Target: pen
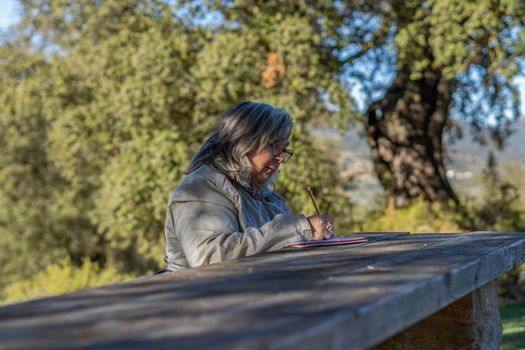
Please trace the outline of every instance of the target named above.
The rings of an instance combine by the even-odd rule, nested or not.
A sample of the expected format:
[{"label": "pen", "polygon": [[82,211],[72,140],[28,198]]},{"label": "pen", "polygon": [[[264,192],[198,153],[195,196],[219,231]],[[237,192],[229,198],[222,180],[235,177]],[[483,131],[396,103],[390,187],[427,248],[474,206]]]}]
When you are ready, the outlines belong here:
[{"label": "pen", "polygon": [[[304,186],[307,191],[308,192],[314,206],[317,214],[319,215],[320,213],[317,206],[312,193],[311,188],[309,184],[310,183],[305,183],[305,186]],[[330,239],[334,239],[335,237],[333,233],[332,232]]]},{"label": "pen", "polygon": [[309,183],[305,183],[305,186],[304,186],[307,191],[308,192],[311,199],[315,208],[317,214],[320,214],[317,206],[314,199]]}]

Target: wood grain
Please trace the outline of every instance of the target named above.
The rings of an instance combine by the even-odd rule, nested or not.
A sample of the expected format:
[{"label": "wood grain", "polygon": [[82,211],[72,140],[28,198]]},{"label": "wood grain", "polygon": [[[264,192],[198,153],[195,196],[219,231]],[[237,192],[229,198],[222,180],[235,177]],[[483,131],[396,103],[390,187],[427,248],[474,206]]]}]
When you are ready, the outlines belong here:
[{"label": "wood grain", "polygon": [[484,233],[444,234],[368,233],[369,243],[352,246],[340,246],[275,252],[184,271],[140,279],[133,281],[0,308],[0,349],[123,348],[201,348],[226,349],[237,348],[366,349],[403,330],[487,283],[525,260],[525,233]]}]

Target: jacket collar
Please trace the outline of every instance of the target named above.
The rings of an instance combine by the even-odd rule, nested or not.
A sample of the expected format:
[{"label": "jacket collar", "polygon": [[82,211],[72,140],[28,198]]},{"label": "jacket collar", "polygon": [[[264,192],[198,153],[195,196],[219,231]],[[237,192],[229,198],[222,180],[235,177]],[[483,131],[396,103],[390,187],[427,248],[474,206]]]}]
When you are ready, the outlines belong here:
[{"label": "jacket collar", "polygon": [[234,184],[240,187],[247,192],[254,196],[258,196],[262,197],[266,199],[269,198],[274,191],[274,186],[266,184],[260,187],[257,187],[246,181],[241,182],[237,181],[228,174],[222,171],[219,167],[215,166],[215,164],[211,163],[212,167],[225,176]]}]

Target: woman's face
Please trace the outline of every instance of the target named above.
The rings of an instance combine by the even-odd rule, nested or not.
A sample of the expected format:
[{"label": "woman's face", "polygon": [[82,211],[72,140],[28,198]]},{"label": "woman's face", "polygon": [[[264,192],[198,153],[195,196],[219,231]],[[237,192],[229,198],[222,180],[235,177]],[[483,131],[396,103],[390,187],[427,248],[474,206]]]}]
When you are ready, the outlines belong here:
[{"label": "woman's face", "polygon": [[284,150],[289,144],[289,138],[273,145],[270,145],[264,148],[260,151],[249,156],[252,169],[251,176],[251,184],[259,187],[265,184],[278,169],[285,159]]}]

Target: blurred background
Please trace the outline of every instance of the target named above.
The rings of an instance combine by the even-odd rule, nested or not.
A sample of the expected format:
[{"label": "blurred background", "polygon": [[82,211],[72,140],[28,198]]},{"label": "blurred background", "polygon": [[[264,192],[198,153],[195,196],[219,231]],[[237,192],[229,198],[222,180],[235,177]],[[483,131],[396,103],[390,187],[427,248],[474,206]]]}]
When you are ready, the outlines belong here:
[{"label": "blurred background", "polygon": [[[245,100],[263,101],[290,111],[295,122],[291,146],[296,155],[283,168],[277,190],[285,196],[293,212],[314,213],[302,184],[308,180],[321,208],[335,217],[339,235],[360,231],[462,232],[475,231],[525,231],[525,126],[523,105],[525,98],[525,3],[511,0],[355,1],[317,1],[33,0],[1,0],[0,13],[0,299],[4,304],[147,275],[163,266],[163,225],[168,192],[177,185],[193,155],[229,106]],[[523,300],[525,279],[519,267],[500,280],[500,293],[504,301]]]}]

